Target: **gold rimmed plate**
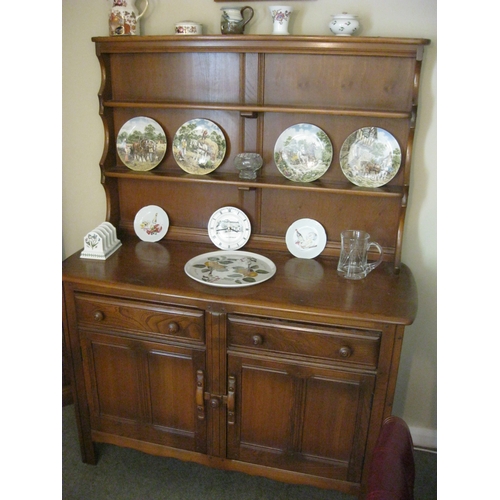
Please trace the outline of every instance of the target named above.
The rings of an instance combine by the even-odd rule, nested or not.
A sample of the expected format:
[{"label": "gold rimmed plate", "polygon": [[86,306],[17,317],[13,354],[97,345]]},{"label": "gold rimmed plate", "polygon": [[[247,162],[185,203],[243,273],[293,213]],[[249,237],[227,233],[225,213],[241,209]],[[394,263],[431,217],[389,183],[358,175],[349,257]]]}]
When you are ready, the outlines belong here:
[{"label": "gold rimmed plate", "polygon": [[173,140],[173,155],[175,160],[181,169],[190,174],[203,175],[207,174],[217,169],[224,159],[226,151],[226,142],[224,134],[218,125],[210,120],[202,119],[194,119],[186,122],[177,130]]},{"label": "gold rimmed plate", "polygon": [[150,118],[141,116],[130,119],[122,126],[118,134],[116,146],[119,157],[126,166],[132,170],[137,171],[148,171],[154,169],[162,160],[166,152],[167,144],[166,136],[161,126],[154,120]]}]

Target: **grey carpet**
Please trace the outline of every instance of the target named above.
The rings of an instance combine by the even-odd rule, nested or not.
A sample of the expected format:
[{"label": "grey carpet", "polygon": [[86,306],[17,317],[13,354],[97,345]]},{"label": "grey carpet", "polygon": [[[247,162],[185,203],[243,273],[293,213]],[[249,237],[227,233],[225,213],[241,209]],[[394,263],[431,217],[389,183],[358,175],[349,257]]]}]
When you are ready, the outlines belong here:
[{"label": "grey carpet", "polygon": [[[99,460],[96,466],[88,465],[81,462],[73,404],[63,408],[62,417],[62,500],[297,500],[301,499],[314,500],[354,500],[356,497],[333,491],[304,486],[291,485],[236,472],[215,470],[198,464],[187,463],[174,459],[153,456],[133,450],[105,444],[97,444],[97,448]],[[415,451],[416,473],[415,500],[436,500],[436,454]]]}]

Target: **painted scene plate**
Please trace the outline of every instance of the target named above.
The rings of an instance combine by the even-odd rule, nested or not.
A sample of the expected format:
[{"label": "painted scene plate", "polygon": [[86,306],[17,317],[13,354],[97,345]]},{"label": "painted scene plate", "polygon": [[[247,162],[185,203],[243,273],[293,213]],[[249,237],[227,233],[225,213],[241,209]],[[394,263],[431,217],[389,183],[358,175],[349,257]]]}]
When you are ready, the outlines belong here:
[{"label": "painted scene plate", "polygon": [[211,286],[232,288],[249,286],[261,283],[271,278],[276,273],[276,266],[271,260],[265,257],[254,253],[242,251],[223,251],[221,250],[200,255],[188,261],[185,266],[185,272],[191,278],[197,281]]},{"label": "painted scene plate", "polygon": [[154,205],[144,207],[138,211],[134,220],[134,229],[136,234],[142,241],[151,242],[156,242],[162,239],[167,233],[169,226],[169,218],[166,212],[161,207]]},{"label": "painted scene plate", "polygon": [[192,174],[202,175],[207,174],[215,170],[223,161],[226,151],[226,141],[223,132],[214,122],[204,119],[193,119],[183,124],[176,133],[173,140],[173,155],[180,168],[186,172]]},{"label": "painted scene plate", "polygon": [[383,186],[395,177],[400,167],[402,155],[400,147],[394,136],[384,129],[376,127],[365,127],[358,130],[349,135],[342,145],[340,152],[340,166],[347,179],[357,186],[373,188]]},{"label": "painted scene plate", "polygon": [[278,169],[287,179],[297,182],[311,182],[321,177],[327,171],[331,164],[333,156],[333,147],[329,138],[325,132],[315,125],[304,123],[300,123],[286,129],[279,137],[275,145],[274,154],[275,163]]},{"label": "painted scene plate", "polygon": [[286,235],[286,241],[287,247],[291,254],[298,258],[311,259],[321,254],[326,245],[327,239],[326,233],[322,225],[318,222],[312,219],[305,218],[295,221],[288,229]]},{"label": "painted scene plate", "polygon": [[153,119],[146,117],[136,117],[126,122],[121,128],[117,137],[117,151],[120,158],[125,165],[132,170],[137,171],[149,171],[156,167],[162,160],[165,154],[167,146],[167,141],[166,136],[161,126]]}]

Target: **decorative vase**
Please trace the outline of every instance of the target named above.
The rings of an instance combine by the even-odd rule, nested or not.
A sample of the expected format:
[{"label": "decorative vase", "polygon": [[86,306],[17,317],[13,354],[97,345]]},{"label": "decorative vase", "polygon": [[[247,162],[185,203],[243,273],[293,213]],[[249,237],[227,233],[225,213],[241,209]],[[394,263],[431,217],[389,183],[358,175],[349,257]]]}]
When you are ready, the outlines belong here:
[{"label": "decorative vase", "polygon": [[135,0],[112,0],[112,6],[109,18],[109,30],[110,36],[133,35],[140,35],[140,25],[139,21],[146,11],[148,7],[148,0],[145,0],[145,6],[143,11],[139,14],[137,9],[135,6]]},{"label": "decorative vase", "polygon": [[329,24],[329,27],[332,32],[333,33],[338,36],[351,36],[360,29],[360,24],[356,16],[346,13],[332,15],[332,20]]},{"label": "decorative vase", "polygon": [[[241,7],[224,7],[220,9],[222,11],[221,20],[221,34],[243,34],[245,26],[254,16],[254,11],[252,7],[248,6]],[[249,11],[249,15],[245,20],[244,15],[244,11]]]},{"label": "decorative vase", "polygon": [[256,153],[247,152],[241,153],[236,156],[234,162],[236,168],[239,172],[239,178],[243,179],[252,180],[257,178],[256,172],[263,166],[263,160],[260,154]]},{"label": "decorative vase", "polygon": [[289,35],[288,27],[290,16],[293,11],[293,6],[270,6],[269,8],[273,21],[273,35]]}]

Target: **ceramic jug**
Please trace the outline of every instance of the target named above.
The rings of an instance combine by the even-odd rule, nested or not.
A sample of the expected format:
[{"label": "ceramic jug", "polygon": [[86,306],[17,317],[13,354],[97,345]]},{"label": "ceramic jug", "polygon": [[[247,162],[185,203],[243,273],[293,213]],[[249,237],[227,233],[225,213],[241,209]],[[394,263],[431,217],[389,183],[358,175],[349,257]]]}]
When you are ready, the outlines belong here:
[{"label": "ceramic jug", "polygon": [[[221,34],[243,34],[245,26],[254,16],[254,11],[252,7],[248,6],[241,7],[225,7],[221,8],[222,13],[221,18]],[[244,17],[244,13],[247,9],[250,13],[246,20]]]},{"label": "ceramic jug", "polygon": [[139,14],[135,4],[135,0],[112,0],[112,6],[109,18],[109,28],[110,36],[121,35],[140,35],[140,25],[139,21],[146,11],[148,7],[148,0],[145,0],[145,6],[142,12]]}]

